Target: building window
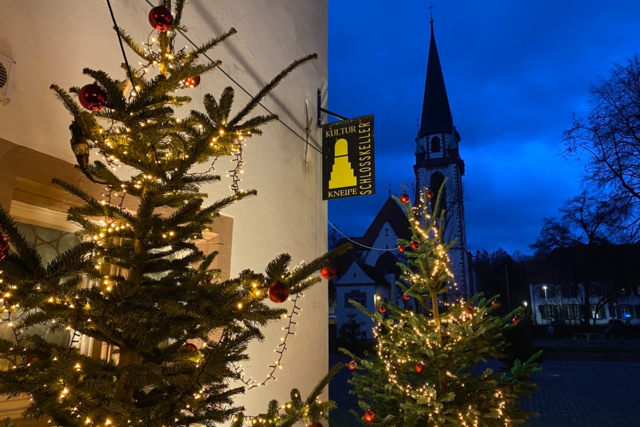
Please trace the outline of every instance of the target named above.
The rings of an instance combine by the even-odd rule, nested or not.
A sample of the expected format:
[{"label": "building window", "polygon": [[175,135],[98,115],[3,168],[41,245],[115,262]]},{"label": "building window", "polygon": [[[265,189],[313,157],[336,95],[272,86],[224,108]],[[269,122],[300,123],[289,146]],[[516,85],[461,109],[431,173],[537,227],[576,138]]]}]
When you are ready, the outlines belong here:
[{"label": "building window", "polygon": [[431,139],[431,152],[434,153],[438,153],[442,151],[441,142],[440,138],[436,136]]},{"label": "building window", "polygon": [[555,318],[555,305],[545,305],[544,307],[543,318],[547,320],[554,320]]},{"label": "building window", "polygon": [[388,231],[389,231],[388,227],[386,228],[385,229],[385,236],[389,236]]},{"label": "building window", "polygon": [[617,310],[617,317],[622,320],[631,319],[635,318],[633,308],[633,306],[625,304],[620,304],[616,306]]},{"label": "building window", "polygon": [[345,293],[345,301],[344,308],[354,308],[354,306],[350,304],[350,300],[354,301],[366,308],[367,306],[367,293],[355,290]]},{"label": "building window", "polygon": [[578,320],[581,318],[580,313],[580,305],[576,304],[570,304],[565,306],[566,318],[568,320]]}]

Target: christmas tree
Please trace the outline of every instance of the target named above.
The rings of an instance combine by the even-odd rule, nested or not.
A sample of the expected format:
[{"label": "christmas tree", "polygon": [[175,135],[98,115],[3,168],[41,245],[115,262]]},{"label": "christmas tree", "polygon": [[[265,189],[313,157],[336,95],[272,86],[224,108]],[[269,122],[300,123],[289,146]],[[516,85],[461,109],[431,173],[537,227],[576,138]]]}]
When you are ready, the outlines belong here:
[{"label": "christmas tree", "polygon": [[[234,396],[272,380],[286,347],[279,347],[279,358],[265,381],[244,380],[241,363],[249,357],[246,350],[250,341],[263,339],[262,327],[284,317],[289,337],[300,294],[321,280],[316,275],[342,247],[301,266],[290,267],[291,256],[284,254],[273,260],[262,274],[246,270],[230,280],[220,280],[220,272],[211,267],[217,253],[205,254],[196,245],[223,208],[257,193],[238,189],[244,139],[261,134],[260,127],[278,118],[273,115],[250,115],[268,93],[293,70],[316,56],[312,54],[289,65],[242,108],[233,108],[234,90],[228,86],[219,97],[204,96],[204,112],[192,111],[179,118],[174,109],[190,102],[188,89],[198,85],[202,76],[219,66],[219,61],[202,62],[208,51],[235,33],[234,29],[193,49],[174,49],[177,34],[187,31],[182,21],[185,0],[165,1],[150,11],[149,20],[155,31],[146,44],[139,45],[122,29],[116,28],[119,39],[141,58],[141,68],[129,67],[125,54],[124,79],[116,80],[103,71],[83,70],[95,83],[64,90],[53,84],[52,89],[72,116],[70,144],[82,173],[105,189],[103,199],[96,198],[73,183],[53,180],[83,203],[68,210],[68,219],[79,225],[82,242],[46,265],[6,211],[0,208],[0,262],[3,311],[1,327],[9,328],[14,340],[0,340],[0,354],[11,363],[8,370],[0,373],[0,394],[11,397],[24,393],[32,400],[24,415],[48,420],[58,426],[160,426],[217,425],[221,423],[290,426],[300,421],[317,423],[333,405],[317,399],[331,375],[324,377],[305,400],[293,389],[290,402],[281,406],[273,400],[264,415],[247,419],[234,404]],[[231,173],[234,193],[209,205],[199,187],[220,180],[213,172],[213,164],[219,156],[235,156],[236,167]],[[114,356],[108,360],[83,356],[76,346],[83,335],[109,345]],[[33,331],[34,327],[45,327],[50,332],[69,331],[69,346],[51,343]],[[265,300],[282,303],[292,297],[294,310],[276,308]],[[91,155],[98,155],[102,160],[90,161]]]},{"label": "christmas tree", "polygon": [[[491,314],[500,305],[496,298],[486,299],[478,295],[466,301],[458,297],[454,280],[449,268],[448,250],[452,244],[442,242],[441,215],[430,215],[429,212],[441,212],[439,198],[430,211],[431,200],[424,198],[417,207],[412,207],[408,195],[404,194],[399,198],[411,225],[412,241],[398,241],[408,259],[408,265],[400,263],[402,274],[397,284],[404,292],[402,307],[392,303],[378,303],[377,312],[371,312],[355,302],[351,302],[374,320],[375,353],[359,357],[345,350],[341,350],[353,358],[348,367],[355,371],[350,381],[359,399],[359,406],[365,411],[363,416],[353,412],[366,425],[414,427],[412,426],[459,426],[508,427],[520,425],[532,414],[518,409],[518,399],[529,394],[535,387],[529,376],[538,370],[534,361],[536,355],[524,363],[516,361],[510,372],[495,372],[480,363],[501,357],[505,346],[501,331],[517,326],[519,319],[515,312],[499,319]],[[432,198],[434,194],[425,190],[424,194]],[[415,310],[409,306],[415,301]]]}]

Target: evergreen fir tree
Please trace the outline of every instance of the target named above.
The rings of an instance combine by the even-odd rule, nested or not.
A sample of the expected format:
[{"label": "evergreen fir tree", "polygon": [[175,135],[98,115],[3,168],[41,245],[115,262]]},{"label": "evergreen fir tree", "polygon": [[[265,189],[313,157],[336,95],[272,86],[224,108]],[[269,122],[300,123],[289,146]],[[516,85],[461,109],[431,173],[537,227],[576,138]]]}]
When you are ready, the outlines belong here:
[{"label": "evergreen fir tree", "polygon": [[[354,360],[349,367],[355,370],[351,382],[365,416],[352,412],[365,425],[416,427],[420,426],[441,427],[459,426],[508,427],[521,425],[532,415],[518,408],[518,399],[528,396],[535,387],[529,376],[538,370],[534,361],[537,355],[523,363],[516,361],[510,372],[495,372],[489,368],[482,368],[482,362],[501,357],[506,344],[501,331],[517,326],[519,319],[514,312],[500,319],[491,314],[499,306],[496,298],[486,299],[478,295],[466,301],[456,297],[455,283],[449,268],[448,251],[452,244],[442,242],[443,231],[433,216],[429,215],[428,200],[423,199],[418,207],[412,207],[408,197],[402,197],[403,207],[411,225],[412,241],[399,240],[408,258],[408,265],[400,263],[402,274],[397,284],[405,293],[403,307],[390,303],[379,303],[376,312],[371,312],[354,301],[350,302],[374,320],[375,353],[359,357],[345,350]],[[439,196],[433,211],[439,212]],[[410,300],[415,302],[416,310],[410,309]]]},{"label": "evergreen fir tree", "polygon": [[[275,299],[286,300],[286,291],[295,296],[321,280],[315,275],[342,247],[300,266],[290,267],[291,256],[281,254],[260,273],[246,270],[230,280],[219,280],[219,271],[210,268],[217,253],[206,255],[195,246],[224,207],[253,195],[256,191],[240,191],[208,205],[200,186],[220,180],[211,170],[198,174],[194,168],[218,158],[239,153],[245,138],[261,134],[261,126],[278,118],[273,115],[250,115],[256,106],[290,71],[316,57],[312,54],[291,64],[233,115],[234,90],[228,86],[217,99],[211,95],[204,96],[204,112],[194,111],[180,119],[173,109],[191,101],[184,91],[220,63],[199,61],[211,49],[235,33],[234,29],[193,49],[174,50],[176,34],[187,30],[182,21],[184,0],[177,0],[171,12],[171,0],[161,1],[158,31],[148,45],[138,45],[119,27],[119,36],[146,64],[140,69],[123,65],[125,78],[118,81],[102,71],[84,69],[96,84],[66,91],[55,85],[51,87],[72,116],[72,148],[85,175],[105,188],[105,200],[96,199],[71,182],[53,181],[83,202],[68,210],[68,219],[80,225],[81,243],[45,265],[32,244],[28,243],[6,211],[0,208],[0,231],[10,239],[13,249],[0,264],[4,310],[2,327],[11,328],[16,340],[0,340],[0,354],[13,365],[0,375],[0,394],[11,397],[25,392],[32,400],[25,416],[48,419],[56,426],[158,426],[215,425],[230,421],[239,426],[245,419],[233,398],[246,390],[232,383],[241,377],[236,365],[249,357],[246,350],[250,341],[264,338],[260,328],[288,313],[265,302],[271,285],[280,281]],[[279,413],[277,401],[271,403],[267,414],[254,423],[287,427],[299,421],[317,422],[333,405],[317,399],[329,379],[327,375],[303,402],[298,391]],[[118,361],[91,358],[81,354],[75,346],[81,334],[111,345]],[[49,342],[33,332],[33,326],[44,326],[50,331],[70,330],[71,342],[66,348]],[[89,162],[89,155],[98,153],[105,161]]]}]

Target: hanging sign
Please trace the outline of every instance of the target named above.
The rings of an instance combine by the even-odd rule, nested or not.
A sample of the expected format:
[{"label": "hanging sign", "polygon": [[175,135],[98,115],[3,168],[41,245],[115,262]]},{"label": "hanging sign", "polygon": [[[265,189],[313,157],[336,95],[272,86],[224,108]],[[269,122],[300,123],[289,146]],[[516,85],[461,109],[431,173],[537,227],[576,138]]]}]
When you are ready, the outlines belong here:
[{"label": "hanging sign", "polygon": [[369,115],[324,125],[322,129],[323,175],[322,179],[323,185],[323,200],[360,196],[375,194],[374,141],[374,115]]}]

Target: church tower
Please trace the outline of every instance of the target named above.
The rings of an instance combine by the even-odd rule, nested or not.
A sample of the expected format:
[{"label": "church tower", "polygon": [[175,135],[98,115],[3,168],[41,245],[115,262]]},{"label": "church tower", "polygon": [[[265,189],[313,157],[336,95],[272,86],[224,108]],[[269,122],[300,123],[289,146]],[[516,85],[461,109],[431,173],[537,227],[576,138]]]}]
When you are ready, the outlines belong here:
[{"label": "church tower", "polygon": [[[456,241],[450,252],[453,273],[460,293],[466,297],[474,295],[470,265],[470,257],[467,252],[462,178],[466,169],[459,153],[460,136],[454,126],[434,34],[433,19],[430,19],[431,33],[422,113],[415,152],[416,162],[414,169],[416,177],[416,201],[425,186],[436,195],[446,178],[441,204],[445,211],[444,224],[445,231],[444,238],[445,242]],[[430,200],[435,205],[435,196]]]}]

